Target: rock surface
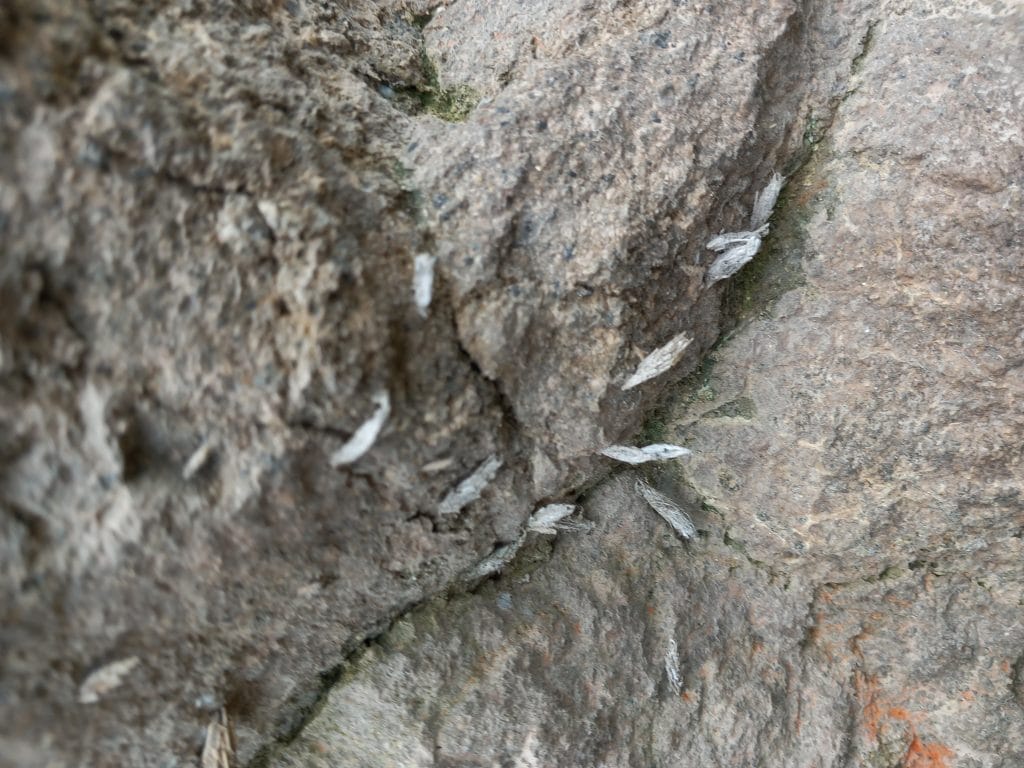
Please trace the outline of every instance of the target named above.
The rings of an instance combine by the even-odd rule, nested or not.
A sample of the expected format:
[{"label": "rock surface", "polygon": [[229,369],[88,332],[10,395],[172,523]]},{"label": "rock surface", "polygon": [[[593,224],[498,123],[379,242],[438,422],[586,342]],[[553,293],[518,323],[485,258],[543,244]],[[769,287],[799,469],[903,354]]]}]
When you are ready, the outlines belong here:
[{"label": "rock surface", "polygon": [[[0,764],[193,766],[222,705],[238,735],[238,764],[418,765],[569,764],[1015,765],[1021,761],[1021,691],[1020,318],[1021,13],[998,4],[856,3],[495,2],[76,2],[16,0],[0,12],[0,649]],[[682,391],[665,431],[697,451],[682,474],[651,477],[692,508],[703,538],[685,546],[634,496],[628,472],[587,494],[595,531],[527,545],[503,580],[460,594],[492,553],[510,558],[534,507],[573,496],[610,466],[595,452],[634,433],[666,385],[693,371],[730,314],[804,281],[731,339]],[[789,185],[769,249],[732,288],[704,286],[709,234],[743,227],[754,195],[775,168],[793,173],[816,150]],[[685,330],[696,340],[673,372],[627,392],[620,389],[643,355]],[[386,391],[391,408],[380,435],[358,461],[333,468],[330,460],[374,413]],[[433,297],[424,319],[413,298],[414,258],[437,257]],[[495,456],[495,477],[452,515],[443,499]],[[453,593],[405,616],[365,651],[355,651],[406,609],[451,586]],[[664,670],[673,640],[679,657],[679,691]]]},{"label": "rock surface", "polygon": [[789,181],[767,250],[732,287],[727,303],[744,321],[681,389],[650,432],[693,449],[693,458],[648,475],[694,517],[702,538],[685,544],[636,496],[630,471],[592,490],[583,507],[595,530],[529,544],[504,575],[470,594],[428,605],[401,619],[351,662],[317,718],[271,762],[274,766],[385,765],[820,766],[890,768],[1008,768],[1024,764],[1024,462],[1024,346],[1021,272],[1024,147],[1024,21],[1019,11],[966,4],[879,6],[847,93],[805,167]]}]

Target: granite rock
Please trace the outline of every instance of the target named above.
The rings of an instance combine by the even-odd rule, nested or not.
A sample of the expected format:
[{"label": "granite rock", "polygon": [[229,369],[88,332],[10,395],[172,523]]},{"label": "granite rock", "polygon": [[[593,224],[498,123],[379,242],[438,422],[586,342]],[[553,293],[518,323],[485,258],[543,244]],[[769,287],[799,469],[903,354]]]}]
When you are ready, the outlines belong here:
[{"label": "granite rock", "polygon": [[788,181],[764,252],[729,287],[724,305],[737,324],[648,426],[651,436],[692,448],[692,458],[643,475],[691,515],[701,535],[690,543],[680,539],[634,492],[634,469],[592,488],[582,506],[593,531],[532,539],[503,575],[466,594],[428,604],[405,616],[350,660],[318,717],[271,761],[273,766],[388,765],[814,766],[892,768],[1009,768],[1024,763],[1022,675],[1024,640],[1023,380],[1021,170],[1024,166],[1024,17],[1010,6],[910,2],[876,5],[842,99],[820,130],[809,124],[807,162]]},{"label": "granite rock", "polygon": [[[1020,227],[1020,13],[1003,5],[851,2],[430,2],[15,0],[0,10],[0,431],[0,762],[12,765],[194,765],[222,708],[238,738],[237,762],[364,764],[534,764],[697,763],[895,764],[954,755],[965,765],[1011,765],[1022,753],[1009,713],[1020,704],[1020,528],[1017,395]],[[666,391],[680,398],[666,426],[696,451],[683,474],[648,478],[686,503],[704,537],[685,546],[631,493],[631,474],[594,486],[611,466],[596,451],[632,436]],[[778,240],[731,285],[705,286],[708,236],[744,227],[755,195],[775,169],[794,175],[780,205]],[[476,586],[481,574],[513,558],[532,510],[586,490],[594,531],[527,545],[505,580]],[[804,282],[723,345],[697,400],[676,386],[757,293]],[[696,339],[674,370],[625,393],[622,386],[644,355],[684,331]],[[359,460],[333,468],[330,461],[378,409],[386,391],[390,410],[379,434]],[[455,514],[441,514],[445,497],[494,456],[501,466]],[[413,301],[414,262],[424,254],[437,260],[429,310]],[[679,656],[678,687],[664,667],[671,640]]]}]

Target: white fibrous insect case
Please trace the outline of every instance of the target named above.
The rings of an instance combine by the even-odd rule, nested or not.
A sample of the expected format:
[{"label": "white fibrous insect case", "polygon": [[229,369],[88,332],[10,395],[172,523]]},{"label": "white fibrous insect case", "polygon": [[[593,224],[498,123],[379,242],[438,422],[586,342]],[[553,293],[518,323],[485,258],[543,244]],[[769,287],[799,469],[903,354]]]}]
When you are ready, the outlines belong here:
[{"label": "white fibrous insect case", "polygon": [[774,173],[765,188],[756,195],[751,216],[751,230],[719,234],[707,243],[706,248],[720,253],[706,273],[706,281],[709,285],[732,276],[753,259],[760,249],[763,238],[768,230],[768,221],[771,216],[785,181],[781,175]]},{"label": "white fibrous insect case", "polygon": [[181,473],[184,480],[189,480],[199,472],[207,462],[213,450],[214,446],[213,440],[205,439],[195,451],[191,455],[184,465]]},{"label": "white fibrous insect case", "polygon": [[133,656],[109,663],[95,670],[87,676],[79,688],[78,697],[79,703],[86,704],[96,703],[106,694],[121,685],[124,679],[139,663],[138,657]]},{"label": "white fibrous insect case", "polygon": [[537,510],[531,517],[527,526],[529,530],[540,533],[557,534],[556,524],[575,512],[577,506],[572,504],[549,504]]},{"label": "white fibrous insect case", "polygon": [[707,243],[706,248],[719,252],[727,250],[746,243],[754,237],[760,237],[767,233],[767,227],[763,227],[755,231],[749,231],[725,233],[718,235]]},{"label": "white fibrous insect case", "polygon": [[750,233],[750,238],[727,250],[718,257],[708,270],[705,278],[709,284],[731,277],[754,258],[761,246],[761,238],[754,233]]},{"label": "white fibrous insect case", "polygon": [[206,737],[200,760],[200,768],[232,768],[234,764],[235,748],[233,731],[225,709],[222,707],[218,716],[207,727]]},{"label": "white fibrous insect case", "polygon": [[779,195],[784,184],[784,177],[776,172],[772,176],[765,188],[755,196],[755,200],[751,217],[751,230],[757,230],[767,223],[773,212]]},{"label": "white fibrous insect case", "polygon": [[413,290],[415,304],[420,315],[426,317],[429,306],[431,302],[436,257],[430,254],[423,253],[415,256],[414,261]]},{"label": "white fibrous insect case", "polygon": [[682,683],[679,672],[679,662],[678,651],[676,642],[674,638],[669,640],[667,650],[664,661],[666,675],[673,692],[678,695],[682,689]]},{"label": "white fibrous insect case", "polygon": [[688,515],[673,501],[641,480],[637,480],[636,489],[646,501],[650,507],[660,515],[673,529],[678,535],[687,540],[694,538],[697,534],[697,529]]},{"label": "white fibrous insect case", "polygon": [[681,333],[659,348],[650,353],[638,366],[635,372],[623,385],[623,390],[628,390],[663,373],[676,365],[693,339],[685,333]]},{"label": "white fibrous insect case", "polygon": [[458,513],[466,506],[479,498],[485,487],[494,479],[503,462],[496,455],[492,455],[477,467],[474,472],[458,484],[455,489],[448,493],[438,506],[438,514],[449,515]]},{"label": "white fibrous insect case", "polygon": [[562,532],[588,532],[594,529],[593,522],[586,520],[571,520],[567,518],[580,509],[577,505],[564,503],[559,504],[550,504],[540,508],[532,515],[527,525],[527,529],[533,532],[552,535]]},{"label": "white fibrous insect case", "polygon": [[690,450],[681,446],[669,444],[651,444],[643,447],[619,445],[613,445],[605,448],[600,453],[609,458],[622,462],[635,465],[652,461],[668,460],[688,456],[692,454]]},{"label": "white fibrous insect case", "polygon": [[521,536],[517,541],[505,544],[498,547],[489,555],[475,565],[470,574],[471,580],[483,578],[499,572],[511,561],[524,541],[525,536]]},{"label": "white fibrous insect case", "polygon": [[376,406],[374,414],[362,424],[345,444],[330,456],[330,466],[337,467],[353,463],[366,454],[375,442],[384,424],[390,413],[390,399],[387,391],[380,391],[374,395],[372,399]]}]

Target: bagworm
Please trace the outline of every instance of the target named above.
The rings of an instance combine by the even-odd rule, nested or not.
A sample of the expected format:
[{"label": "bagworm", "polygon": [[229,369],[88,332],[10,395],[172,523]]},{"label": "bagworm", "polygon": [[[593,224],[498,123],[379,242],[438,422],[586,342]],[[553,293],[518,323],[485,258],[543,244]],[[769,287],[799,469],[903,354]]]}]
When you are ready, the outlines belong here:
[{"label": "bagworm", "polygon": [[420,315],[426,317],[429,306],[431,302],[436,256],[424,253],[415,256],[414,261],[413,289],[414,297],[414,302]]},{"label": "bagworm", "polygon": [[183,467],[182,472],[182,478],[187,481],[191,479],[207,462],[211,454],[214,447],[214,442],[207,437],[192,454]]},{"label": "bagworm", "polygon": [[772,214],[781,190],[784,184],[784,177],[776,172],[772,176],[767,185],[760,193],[756,194],[751,219],[751,229],[757,230],[767,223]]},{"label": "bagworm", "polygon": [[685,333],[681,333],[662,346],[652,352],[641,361],[636,370],[623,385],[622,390],[628,390],[663,373],[673,367],[680,359],[686,349],[692,341],[691,337]]},{"label": "bagworm", "polygon": [[353,463],[363,456],[373,445],[390,413],[390,399],[387,391],[381,391],[373,395],[372,399],[376,406],[374,414],[362,424],[345,444],[331,455],[330,463],[333,468]]},{"label": "bagworm", "polygon": [[679,659],[676,641],[673,638],[669,640],[668,649],[665,656],[664,663],[665,671],[671,688],[677,696],[682,690],[682,683],[679,672]]},{"label": "bagworm", "polygon": [[649,506],[661,516],[673,529],[681,537],[687,541],[697,536],[697,529],[687,513],[668,497],[654,489],[642,480],[637,480],[636,489],[647,502]]},{"label": "bagworm", "polygon": [[475,471],[462,481],[451,491],[444,498],[438,506],[438,513],[442,515],[449,515],[458,513],[466,506],[479,498],[483,490],[494,478],[503,463],[496,455],[492,455],[477,467]]},{"label": "bagworm", "polygon": [[525,537],[521,536],[517,541],[501,545],[497,547],[474,567],[468,576],[471,581],[478,580],[499,572],[512,560],[522,544]]},{"label": "bagworm", "polygon": [[583,520],[575,521],[567,518],[579,509],[575,504],[551,504],[538,509],[531,517],[527,526],[528,530],[538,533],[554,535],[561,531],[588,531],[592,529],[592,524],[588,521]]},{"label": "bagworm", "polygon": [[718,256],[706,273],[706,280],[709,285],[732,276],[753,259],[760,249],[761,243],[761,238],[752,232],[750,239],[743,241],[739,244],[730,248]]},{"label": "bagworm", "polygon": [[95,670],[86,677],[79,688],[78,697],[79,703],[86,704],[98,702],[102,696],[120,686],[125,678],[139,663],[138,657],[132,656],[106,664]]},{"label": "bagworm", "polygon": [[755,230],[751,231],[733,232],[720,234],[710,240],[705,246],[709,249],[718,252],[725,251],[737,246],[745,244],[755,238],[761,238],[768,232],[769,226],[765,225]]},{"label": "bagworm", "polygon": [[605,448],[600,453],[605,456],[621,462],[635,465],[652,461],[667,460],[691,455],[691,450],[680,446],[668,444],[651,444],[643,447],[619,445],[613,445]]},{"label": "bagworm", "polygon": [[763,238],[768,230],[768,221],[772,214],[785,180],[780,174],[774,172],[768,183],[762,191],[756,194],[750,221],[751,227],[750,231],[745,231],[719,234],[708,242],[706,248],[721,253],[708,269],[705,278],[709,285],[732,276],[753,259],[760,249]]},{"label": "bagworm", "polygon": [[573,513],[577,509],[574,504],[551,504],[538,509],[531,517],[527,525],[528,530],[540,533],[553,534],[557,533],[556,524]]},{"label": "bagworm", "polygon": [[219,716],[210,723],[207,728],[205,741],[200,760],[201,768],[233,768],[235,749],[234,733],[225,710],[222,706]]}]

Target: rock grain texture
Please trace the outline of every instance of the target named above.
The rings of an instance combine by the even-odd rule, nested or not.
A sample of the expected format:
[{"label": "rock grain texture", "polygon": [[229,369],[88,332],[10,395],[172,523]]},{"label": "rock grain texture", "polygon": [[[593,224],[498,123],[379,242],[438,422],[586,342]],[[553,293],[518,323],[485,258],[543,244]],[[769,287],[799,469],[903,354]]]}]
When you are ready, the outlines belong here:
[{"label": "rock grain texture", "polygon": [[1024,16],[1014,4],[893,2],[863,8],[869,21],[845,94],[826,128],[807,130],[813,153],[785,190],[766,249],[735,281],[725,303],[743,320],[684,386],[648,433],[692,448],[693,458],[645,475],[690,513],[702,535],[686,544],[637,496],[631,470],[591,490],[583,506],[593,531],[532,540],[504,575],[469,593],[410,612],[350,661],[315,721],[270,760],[273,766],[781,766],[805,768],[1007,768],[1024,765],[1024,290]]},{"label": "rock grain texture", "polygon": [[[759,3],[597,2],[329,2],[325,0],[9,0],[0,10],[0,760],[15,766],[173,766],[197,764],[210,725],[226,715],[238,738],[237,763],[294,734],[351,651],[409,608],[510,555],[538,505],[568,499],[611,464],[596,451],[631,436],[667,384],[689,372],[719,333],[721,286],[704,286],[708,235],[742,226],[755,194],[774,170],[798,164],[810,115],[823,120],[843,91],[866,28],[855,7],[834,13],[784,0]],[[685,331],[696,339],[673,372],[627,392],[620,389],[644,355]],[[430,306],[413,291],[414,264],[436,262]],[[483,466],[488,481],[461,486]],[[383,413],[381,430],[363,426]]]},{"label": "rock grain texture", "polygon": [[[236,765],[755,765],[1009,768],[1024,763],[1024,630],[1022,626],[1021,313],[1024,21],[1013,3],[561,1],[513,2],[12,0],[0,13],[0,766],[198,766],[210,724],[226,717],[237,737]],[[633,436],[666,390],[678,396],[669,418],[644,430],[694,449],[692,460],[646,478],[690,511],[702,536],[684,545],[636,495],[633,471],[593,484],[611,465],[596,452]],[[706,286],[709,236],[745,227],[754,196],[775,169],[792,175],[763,254],[727,285]],[[593,530],[528,542],[502,579],[475,583],[515,553],[530,513],[544,503],[573,500],[584,487]],[[673,372],[623,392],[642,356],[685,331],[696,339]],[[746,316],[766,293],[774,299],[693,372],[732,315]],[[416,260],[436,263],[429,307],[413,293]]]}]

